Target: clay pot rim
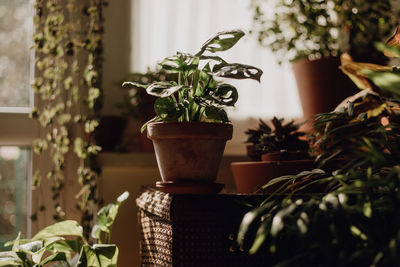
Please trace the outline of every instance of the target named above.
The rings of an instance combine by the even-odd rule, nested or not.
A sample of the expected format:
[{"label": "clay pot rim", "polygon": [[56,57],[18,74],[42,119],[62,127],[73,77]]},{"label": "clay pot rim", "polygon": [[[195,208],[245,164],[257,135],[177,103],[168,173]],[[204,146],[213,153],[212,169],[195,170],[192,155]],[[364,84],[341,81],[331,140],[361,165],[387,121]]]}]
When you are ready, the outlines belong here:
[{"label": "clay pot rim", "polygon": [[300,162],[298,163],[307,162],[314,162],[314,160],[310,159],[306,159],[304,160],[298,160],[280,161],[257,161],[239,162],[233,162],[232,161],[231,166],[235,166],[254,165],[265,165],[274,164],[278,165],[291,164],[291,162]]},{"label": "clay pot rim", "polygon": [[[273,152],[261,154],[261,161],[288,161],[307,160],[313,160],[316,158],[311,156],[310,156],[308,152],[306,151],[288,151],[284,152]],[[268,157],[277,158],[272,160],[268,159]]]},{"label": "clay pot rim", "polygon": [[204,138],[209,139],[216,139],[231,140],[233,132],[233,127],[232,123],[198,122],[156,122],[150,123],[147,127],[147,137],[153,140],[157,139],[182,138],[187,138],[200,139]]}]

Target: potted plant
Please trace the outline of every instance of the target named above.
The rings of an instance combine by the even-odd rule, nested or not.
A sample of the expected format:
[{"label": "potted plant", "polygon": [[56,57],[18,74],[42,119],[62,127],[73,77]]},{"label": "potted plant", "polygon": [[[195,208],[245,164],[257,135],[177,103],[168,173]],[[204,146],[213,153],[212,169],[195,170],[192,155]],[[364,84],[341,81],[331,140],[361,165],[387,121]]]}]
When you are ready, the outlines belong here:
[{"label": "potted plant", "polygon": [[138,83],[130,82],[123,83],[144,87],[148,93],[157,97],[154,106],[156,116],[142,126],[142,130],[147,129],[147,135],[153,141],[160,173],[163,181],[156,184],[158,188],[167,192],[178,193],[207,193],[218,192],[223,185],[215,183],[219,165],[224,149],[226,141],[232,138],[232,126],[223,108],[234,105],[239,97],[236,88],[231,85],[215,80],[215,77],[241,79],[253,79],[259,81],[262,74],[261,70],[252,66],[235,63],[229,63],[218,56],[207,54],[228,50],[233,46],[244,36],[244,32],[238,30],[219,32],[203,44],[199,52],[193,55],[179,52],[172,56],[166,58],[160,63],[161,69],[178,74],[178,81],[166,81],[143,85]]},{"label": "potted plant", "polygon": [[263,185],[267,183],[274,178],[284,175],[295,174],[304,170],[310,170],[314,168],[314,162],[308,153],[309,146],[307,140],[300,139],[306,134],[298,130],[301,124],[295,124],[293,120],[284,124],[284,119],[279,119],[275,117],[270,121],[271,126],[261,120],[257,130],[251,129],[245,132],[249,136],[247,142],[254,143],[252,153],[258,156],[257,161],[249,162],[235,162],[231,164],[231,167],[237,191],[240,193],[250,193],[259,191]]},{"label": "potted plant", "polygon": [[[260,44],[269,48],[275,53],[279,61],[291,61],[298,88],[304,115],[308,119],[317,114],[331,111],[346,97],[356,93],[357,89],[338,68],[340,64],[339,55],[343,52],[348,52],[358,60],[374,59],[375,62],[385,62],[386,58],[373,47],[373,41],[388,37],[397,21],[397,14],[393,10],[390,0],[378,1],[364,1],[342,0],[327,1],[317,0],[295,0],[291,1],[279,0],[274,1],[252,0],[252,7],[254,14],[254,26],[252,32],[257,35]],[[270,10],[274,10],[273,14]]]},{"label": "potted plant", "polygon": [[261,157],[263,161],[276,161],[289,160],[308,159],[310,158],[308,154],[309,146],[307,141],[303,138],[306,133],[301,131],[300,133],[299,128],[302,124],[295,124],[293,120],[284,124],[284,119],[279,119],[274,117],[271,121],[273,127],[270,130],[263,133],[260,138],[260,143],[256,146],[256,150],[261,152],[262,156]]},{"label": "potted plant", "polygon": [[247,156],[253,161],[260,161],[261,159],[261,151],[257,148],[260,143],[260,139],[263,134],[271,132],[271,129],[263,120],[259,119],[259,124],[257,129],[249,129],[244,133],[248,136],[245,143],[247,143],[246,148]]}]

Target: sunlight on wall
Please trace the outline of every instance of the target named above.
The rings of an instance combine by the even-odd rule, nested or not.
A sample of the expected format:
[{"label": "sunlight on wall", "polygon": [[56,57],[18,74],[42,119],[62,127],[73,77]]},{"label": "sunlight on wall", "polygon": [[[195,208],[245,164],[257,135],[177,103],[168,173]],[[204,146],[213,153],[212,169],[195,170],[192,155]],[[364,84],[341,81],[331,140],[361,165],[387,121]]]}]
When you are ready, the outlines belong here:
[{"label": "sunlight on wall", "polygon": [[[247,32],[252,26],[252,13],[249,9],[249,0],[154,0],[134,0],[132,8],[133,12],[133,21],[132,38],[133,50],[131,64],[131,71],[146,71],[147,67],[153,68],[161,60],[165,57],[173,54],[177,51],[195,53],[205,41],[219,31],[235,29],[239,28]],[[238,81],[233,83],[239,89],[239,100],[235,109],[229,111],[230,119],[238,119],[279,116],[290,117],[301,117],[302,113],[294,78],[289,65],[279,66],[271,52],[258,46],[256,36],[247,34],[233,49],[220,54],[229,62],[238,62],[259,67],[264,71],[261,84],[250,80]]]}]

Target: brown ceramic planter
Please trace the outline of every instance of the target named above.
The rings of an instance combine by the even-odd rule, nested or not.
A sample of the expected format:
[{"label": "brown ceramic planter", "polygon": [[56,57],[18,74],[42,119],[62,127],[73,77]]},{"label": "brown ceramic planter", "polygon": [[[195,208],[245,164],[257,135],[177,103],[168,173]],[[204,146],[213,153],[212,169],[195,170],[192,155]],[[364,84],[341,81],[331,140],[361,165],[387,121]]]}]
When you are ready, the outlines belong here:
[{"label": "brown ceramic planter", "polygon": [[333,111],[338,104],[346,97],[353,95],[359,91],[347,76],[339,69],[340,59],[335,57],[310,61],[305,59],[294,62],[292,66],[297,84],[303,110],[304,116],[307,120],[316,114]]},{"label": "brown ceramic planter", "polygon": [[264,161],[276,161],[295,160],[308,160],[312,159],[307,152],[286,152],[280,153],[282,152],[277,152],[275,153],[269,153],[261,155],[261,160]]},{"label": "brown ceramic planter", "polygon": [[237,162],[231,163],[231,167],[236,187],[238,193],[253,193],[259,191],[263,185],[267,184],[271,179],[279,177],[285,175],[294,175],[306,170],[311,170],[315,168],[315,164],[313,160],[295,160],[291,161],[249,162]]},{"label": "brown ceramic planter", "polygon": [[[156,157],[162,180],[171,187],[175,187],[178,184],[200,184],[214,183],[217,175],[219,166],[225,147],[226,141],[232,138],[232,133],[233,129],[231,124],[196,122],[188,123],[152,123],[148,125],[147,130],[148,137],[153,141]],[[177,190],[181,193],[181,190]]]}]

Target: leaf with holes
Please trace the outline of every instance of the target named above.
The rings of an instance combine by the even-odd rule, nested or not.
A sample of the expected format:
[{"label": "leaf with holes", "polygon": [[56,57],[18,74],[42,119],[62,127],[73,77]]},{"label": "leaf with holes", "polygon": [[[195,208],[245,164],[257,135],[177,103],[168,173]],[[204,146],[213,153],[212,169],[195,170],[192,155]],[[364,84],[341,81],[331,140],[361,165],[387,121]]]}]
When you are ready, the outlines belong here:
[{"label": "leaf with holes", "polygon": [[225,51],[229,49],[235,45],[245,34],[243,31],[239,30],[233,30],[231,31],[225,31],[217,33],[216,35],[205,42],[202,46],[200,51],[195,55],[201,55],[206,51],[208,51],[214,53],[220,51]]},{"label": "leaf with holes", "polygon": [[262,70],[253,66],[235,63],[231,63],[233,64],[220,64],[215,66],[211,74],[211,75],[219,77],[238,79],[250,79],[257,80],[259,83],[263,72],[262,71]]},{"label": "leaf with holes", "polygon": [[163,98],[167,97],[182,89],[185,86],[181,85],[177,86],[176,82],[156,82],[152,84],[146,89],[146,90],[148,94]]}]

